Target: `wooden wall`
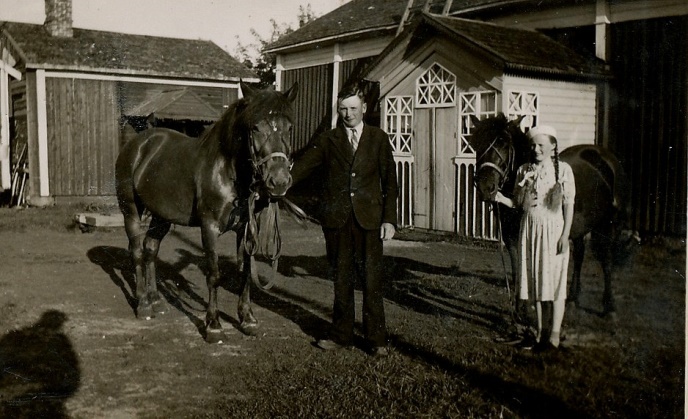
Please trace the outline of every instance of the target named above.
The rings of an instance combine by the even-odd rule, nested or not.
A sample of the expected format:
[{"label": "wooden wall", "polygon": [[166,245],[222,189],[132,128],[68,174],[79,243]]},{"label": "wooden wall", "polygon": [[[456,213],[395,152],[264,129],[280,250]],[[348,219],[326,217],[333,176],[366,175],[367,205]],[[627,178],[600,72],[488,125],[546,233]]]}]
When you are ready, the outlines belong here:
[{"label": "wooden wall", "polygon": [[609,114],[611,138],[610,147],[621,160],[632,181],[633,228],[647,234],[686,235],[687,174],[688,108],[688,16],[677,17],[629,22],[612,25],[612,51],[611,66],[616,78],[612,82],[612,101]]},{"label": "wooden wall", "polygon": [[504,82],[503,98],[507,95],[509,91],[534,92],[538,94],[538,101],[539,119],[536,124],[544,124],[553,126],[557,131],[560,150],[579,144],[595,144],[597,119],[596,92],[596,86],[592,84],[536,79],[522,77],[506,76]]},{"label": "wooden wall", "polygon": [[114,177],[114,165],[118,151],[120,137],[119,122],[120,114],[117,102],[116,82],[109,81],[58,78],[46,78],[46,87],[49,177],[51,196],[94,196],[115,194]]},{"label": "wooden wall", "polygon": [[295,121],[292,143],[294,150],[298,150],[304,147],[316,133],[321,132],[330,128],[332,115],[330,105],[332,101],[333,64],[327,64],[311,67],[307,67],[284,72],[282,86],[286,89],[290,88],[295,82],[299,82],[299,91],[293,104]]}]

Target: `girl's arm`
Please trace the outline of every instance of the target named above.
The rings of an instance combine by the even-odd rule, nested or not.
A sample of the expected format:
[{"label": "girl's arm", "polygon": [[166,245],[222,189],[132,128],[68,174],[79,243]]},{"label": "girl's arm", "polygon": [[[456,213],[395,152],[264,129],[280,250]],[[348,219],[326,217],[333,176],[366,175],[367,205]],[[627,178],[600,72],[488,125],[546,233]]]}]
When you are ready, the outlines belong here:
[{"label": "girl's arm", "polygon": [[495,201],[504,205],[510,208],[514,208],[515,206],[514,200],[511,199],[505,196],[500,192],[498,191],[495,196]]},{"label": "girl's arm", "polygon": [[569,239],[570,232],[574,211],[574,206],[573,202],[568,204],[563,204],[564,226],[561,237],[558,241],[557,246],[557,255],[568,251]]}]

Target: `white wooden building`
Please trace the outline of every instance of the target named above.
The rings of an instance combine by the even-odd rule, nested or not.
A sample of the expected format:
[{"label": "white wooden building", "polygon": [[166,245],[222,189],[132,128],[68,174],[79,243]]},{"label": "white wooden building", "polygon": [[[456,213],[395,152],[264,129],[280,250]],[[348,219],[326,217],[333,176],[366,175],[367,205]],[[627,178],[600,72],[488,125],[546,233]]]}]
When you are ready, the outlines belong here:
[{"label": "white wooden building", "polygon": [[594,144],[596,129],[596,100],[598,84],[606,78],[607,72],[601,62],[584,58],[537,32],[500,27],[492,24],[426,14],[388,46],[367,68],[364,77],[379,84],[383,128],[390,135],[399,169],[401,189],[400,220],[402,225],[434,230],[454,232],[471,237],[496,238],[496,226],[488,207],[477,200],[471,181],[476,157],[467,140],[472,128],[470,117],[486,118],[500,112],[512,119],[523,116],[522,129],[541,124],[557,126],[561,149],[576,144]]}]

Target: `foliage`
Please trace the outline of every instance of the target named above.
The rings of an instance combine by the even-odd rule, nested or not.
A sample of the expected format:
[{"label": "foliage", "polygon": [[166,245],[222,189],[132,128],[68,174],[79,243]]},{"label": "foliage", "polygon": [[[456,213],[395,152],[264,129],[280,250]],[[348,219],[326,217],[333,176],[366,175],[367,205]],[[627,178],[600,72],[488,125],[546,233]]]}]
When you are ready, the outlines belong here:
[{"label": "foliage", "polygon": [[[264,88],[268,86],[272,86],[275,82],[275,76],[276,58],[274,54],[265,53],[267,47],[278,40],[282,36],[290,34],[296,30],[289,23],[279,23],[274,19],[270,18],[271,30],[270,34],[265,38],[252,27],[250,31],[255,41],[247,44],[242,43],[238,36],[236,38],[237,44],[234,51],[234,56],[245,65],[253,70],[259,75],[260,81],[259,87]],[[305,6],[301,5],[297,16],[298,20],[298,29],[319,17],[312,11],[310,3]]]}]

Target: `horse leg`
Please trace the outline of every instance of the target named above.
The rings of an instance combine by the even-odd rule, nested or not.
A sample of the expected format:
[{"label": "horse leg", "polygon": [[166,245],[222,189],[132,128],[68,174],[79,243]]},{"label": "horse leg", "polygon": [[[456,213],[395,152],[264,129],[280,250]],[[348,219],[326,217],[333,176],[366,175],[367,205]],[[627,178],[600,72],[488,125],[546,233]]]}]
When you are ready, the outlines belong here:
[{"label": "horse leg", "polygon": [[[129,243],[128,247],[135,272],[135,290],[131,290],[134,292],[139,305],[146,298],[145,293],[146,287],[144,273],[143,248],[143,235],[140,226],[140,218],[135,207],[131,210],[123,210],[124,218],[124,224]],[[140,309],[137,306],[136,311],[137,317]]]},{"label": "horse leg", "polygon": [[220,283],[220,277],[218,259],[218,254],[216,250],[216,246],[219,235],[219,229],[211,224],[206,225],[204,224],[201,229],[202,237],[202,243],[208,264],[208,273],[206,279],[207,286],[209,294],[206,314],[205,327],[206,325],[205,336],[206,342],[211,343],[222,343],[225,337],[219,317],[217,294]]},{"label": "horse leg", "polygon": [[258,323],[252,311],[250,298],[251,282],[251,270],[256,268],[251,262],[251,258],[246,252],[243,243],[243,232],[237,235],[237,260],[240,267],[240,274],[242,289],[238,304],[237,312],[240,324],[240,330],[247,335],[254,335],[257,333]]},{"label": "horse leg", "polygon": [[573,271],[571,283],[569,289],[567,300],[567,303],[573,303],[577,308],[579,305],[579,298],[581,290],[581,273],[585,250],[585,241],[584,236],[572,239],[572,243],[573,247],[572,251],[573,255]]},{"label": "horse leg", "polygon": [[137,312],[140,318],[150,318],[155,316],[155,314],[164,314],[167,310],[167,306],[157,290],[156,264],[157,256],[159,251],[160,243],[165,236],[169,231],[171,224],[167,221],[153,215],[143,243],[143,260],[145,267],[145,287],[143,299],[139,299],[139,304]]},{"label": "horse leg", "polygon": [[602,301],[603,311],[603,316],[615,317],[616,307],[612,288],[613,268],[612,245],[613,241],[611,237],[613,233],[603,234],[592,232],[592,238],[593,250],[597,259],[601,262],[604,278],[604,289]]}]

